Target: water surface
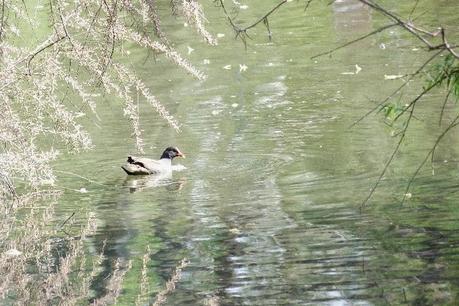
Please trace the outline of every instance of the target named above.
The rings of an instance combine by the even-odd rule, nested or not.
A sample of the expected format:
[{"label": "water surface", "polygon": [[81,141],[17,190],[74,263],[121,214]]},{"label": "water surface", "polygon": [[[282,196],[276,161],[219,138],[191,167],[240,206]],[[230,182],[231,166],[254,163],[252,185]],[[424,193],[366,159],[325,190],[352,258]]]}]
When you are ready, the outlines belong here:
[{"label": "water surface", "polygon": [[[170,277],[175,266],[185,257],[190,262],[175,290],[167,299],[169,305],[200,305],[211,299],[225,305],[320,305],[453,304],[459,297],[458,167],[458,135],[456,130],[447,136],[435,159],[435,177],[429,167],[420,173],[411,190],[412,196],[404,205],[399,204],[407,182],[438,136],[438,109],[443,101],[440,91],[426,97],[400,151],[374,196],[362,212],[358,209],[382,170],[398,140],[384,123],[381,114],[371,116],[352,129],[348,126],[401,84],[402,80],[385,80],[383,76],[411,73],[428,55],[401,29],[395,28],[327,56],[311,60],[312,56],[389,23],[383,17],[351,1],[340,1],[330,6],[313,2],[305,13],[301,1],[292,1],[270,18],[273,40],[269,42],[263,25],[251,30],[247,48],[234,37],[220,9],[209,4],[207,10],[212,32],[225,34],[217,47],[207,47],[192,31],[175,20],[165,18],[164,25],[179,51],[186,55],[189,46],[195,50],[187,57],[210,76],[206,81],[196,81],[160,56],[156,61],[142,50],[132,48],[130,63],[147,82],[153,92],[182,124],[182,132],[177,134],[147,106],[141,106],[141,120],[148,155],[157,158],[168,145],[177,145],[188,157],[184,160],[173,160],[188,169],[175,172],[171,180],[159,182],[142,178],[128,179],[120,167],[128,153],[136,153],[130,129],[117,106],[110,104],[110,97],[99,107],[100,127],[90,127],[96,147],[93,152],[63,157],[56,165],[59,170],[79,174],[98,183],[90,182],[64,172],[59,173],[59,186],[66,190],[57,208],[62,219],[74,212],[83,219],[88,211],[94,212],[98,221],[98,233],[88,239],[88,248],[97,255],[106,239],[106,261],[94,289],[96,294],[104,293],[104,277],[110,274],[115,257],[133,261],[133,269],[128,272],[120,304],[131,305],[137,296],[141,258],[148,245],[152,251],[148,272],[152,300]],[[457,7],[453,1],[420,3],[419,12],[428,11],[422,18],[428,24],[441,24],[457,31]],[[271,7],[263,1],[250,1],[235,19],[240,23],[250,23]],[[385,0],[386,7],[397,7],[400,13],[409,14],[411,6]],[[404,91],[402,98],[409,98],[423,84],[415,82]],[[452,112],[455,106],[452,102],[447,109]],[[84,187],[88,193],[77,192]]]}]

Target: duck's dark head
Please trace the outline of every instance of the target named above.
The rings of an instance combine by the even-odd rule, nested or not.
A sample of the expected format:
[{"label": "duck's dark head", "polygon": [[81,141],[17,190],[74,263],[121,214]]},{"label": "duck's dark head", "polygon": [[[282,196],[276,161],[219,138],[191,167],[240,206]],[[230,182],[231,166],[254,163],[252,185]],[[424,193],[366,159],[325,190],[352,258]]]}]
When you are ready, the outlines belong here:
[{"label": "duck's dark head", "polygon": [[166,158],[171,160],[176,157],[181,157],[185,158],[185,155],[176,147],[169,147],[165,149],[165,150],[162,154],[161,159]]}]

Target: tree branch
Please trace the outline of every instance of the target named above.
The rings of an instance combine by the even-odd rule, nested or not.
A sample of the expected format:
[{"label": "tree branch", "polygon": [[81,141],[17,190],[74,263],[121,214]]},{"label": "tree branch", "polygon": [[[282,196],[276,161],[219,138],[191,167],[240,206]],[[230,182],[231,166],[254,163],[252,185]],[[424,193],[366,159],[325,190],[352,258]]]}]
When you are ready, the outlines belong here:
[{"label": "tree branch", "polygon": [[383,100],[358,119],[352,123],[349,127],[350,128],[354,127],[356,125],[372,113],[381,108],[386,102],[392,98],[399,92],[412,80],[420,73],[422,72],[427,65],[444,51],[445,50],[441,50],[434,54],[428,59],[413,73],[409,75],[410,77],[401,85]]},{"label": "tree branch", "polygon": [[459,125],[459,122],[457,122],[459,119],[459,114],[449,125],[437,138],[433,147],[432,148],[428,153],[422,163],[421,163],[413,174],[409,181],[405,190],[404,195],[402,199],[401,204],[403,204],[406,199],[407,195],[408,192],[414,180],[417,176],[422,168],[425,164],[431,155],[431,159],[433,163],[433,160],[435,151],[441,140],[451,129]]},{"label": "tree branch", "polygon": [[236,34],[236,38],[240,37],[246,47],[246,41],[245,37],[251,38],[247,35],[247,31],[252,28],[256,26],[262,22],[267,26],[268,32],[269,37],[271,38],[271,33],[269,27],[268,19],[267,18],[284,4],[288,1],[287,0],[283,0],[280,2],[274,7],[255,22],[243,28],[242,28],[235,24],[231,17],[229,15],[222,0],[218,0],[221,7],[225,15]]},{"label": "tree branch", "polygon": [[346,47],[350,45],[365,39],[371,36],[390,28],[398,25],[398,23],[394,23],[382,27],[375,30],[358,38],[345,43],[344,44],[332,49],[322,53],[317,54],[311,57],[311,59],[315,59],[315,58],[330,54],[338,50]]},{"label": "tree branch", "polygon": [[68,37],[66,36],[63,36],[59,37],[55,40],[44,46],[38,49],[37,51],[30,55],[30,56],[26,64],[28,71],[28,75],[31,75],[31,70],[30,65],[32,60],[39,54],[48,48],[49,48],[58,43],[64,39]]},{"label": "tree branch", "polygon": [[371,189],[369,193],[360,206],[360,211],[362,211],[364,207],[370,199],[371,198],[386,172],[388,168],[392,162],[402,143],[406,135],[407,130],[409,126],[409,123],[413,116],[414,111],[416,104],[412,104],[411,107],[410,113],[404,128],[402,132],[399,140],[394,150],[389,159],[386,163],[378,178],[376,182]]}]

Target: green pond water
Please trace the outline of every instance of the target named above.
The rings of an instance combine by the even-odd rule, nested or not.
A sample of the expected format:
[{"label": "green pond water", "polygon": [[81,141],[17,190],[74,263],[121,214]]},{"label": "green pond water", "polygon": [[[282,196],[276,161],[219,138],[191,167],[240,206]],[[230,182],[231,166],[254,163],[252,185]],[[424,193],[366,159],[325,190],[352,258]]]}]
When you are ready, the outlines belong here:
[{"label": "green pond water", "polygon": [[[459,154],[458,131],[449,132],[438,149],[434,160],[435,176],[430,163],[419,173],[410,192],[413,196],[400,205],[408,181],[439,135],[438,120],[444,93],[438,90],[424,98],[416,111],[404,143],[377,190],[362,212],[359,207],[378,177],[398,141],[384,121],[381,113],[369,117],[353,128],[348,126],[402,84],[403,79],[385,80],[384,75],[401,75],[412,72],[429,56],[416,41],[399,28],[393,28],[328,56],[310,59],[315,55],[389,23],[384,17],[351,1],[339,1],[332,5],[313,1],[305,13],[305,1],[290,1],[269,19],[274,38],[270,43],[263,24],[249,31],[247,49],[234,36],[221,10],[209,1],[205,6],[211,32],[224,34],[217,47],[209,47],[182,21],[168,17],[168,1],[160,10],[164,17],[163,26],[178,50],[209,77],[204,81],[195,80],[161,56],[155,58],[144,50],[129,45],[131,56],[125,60],[146,82],[151,90],[182,125],[182,133],[176,133],[146,104],[141,104],[141,120],[147,155],[156,159],[168,145],[177,145],[188,157],[173,162],[187,168],[175,172],[170,180],[159,182],[149,177],[128,178],[120,167],[129,153],[136,154],[129,122],[123,118],[121,104],[105,95],[98,107],[100,122],[87,125],[96,145],[93,151],[77,155],[64,155],[56,164],[59,186],[64,192],[56,208],[59,223],[75,211],[74,227],[90,212],[94,213],[98,224],[97,233],[86,240],[88,251],[97,256],[106,240],[104,266],[92,287],[96,296],[103,294],[115,259],[132,260],[133,267],[126,275],[119,305],[132,305],[138,293],[142,257],[148,245],[153,253],[147,270],[152,301],[184,257],[189,260],[175,291],[167,297],[167,305],[202,305],[211,300],[222,305],[386,305],[391,304],[438,305],[459,303]],[[422,25],[444,25],[453,35],[459,31],[457,2],[446,1],[420,1],[415,15],[422,14]],[[275,1],[245,1],[235,20],[241,24],[248,24],[270,9]],[[402,93],[402,104],[419,91],[423,82],[413,82]],[[413,3],[382,2],[406,17]],[[452,102],[447,105],[443,128],[453,118],[457,105]],[[90,182],[69,173],[81,175],[94,181]]]}]

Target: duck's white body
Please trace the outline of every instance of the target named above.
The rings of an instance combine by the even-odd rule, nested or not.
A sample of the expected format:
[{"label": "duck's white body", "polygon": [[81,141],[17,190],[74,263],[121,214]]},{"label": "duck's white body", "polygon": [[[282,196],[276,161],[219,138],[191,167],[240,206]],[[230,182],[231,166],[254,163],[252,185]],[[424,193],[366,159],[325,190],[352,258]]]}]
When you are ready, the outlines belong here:
[{"label": "duck's white body", "polygon": [[155,160],[147,158],[131,156],[129,156],[126,164],[121,167],[127,173],[133,175],[138,175],[159,174],[163,174],[172,172],[172,166],[171,159],[163,158],[159,160]]},{"label": "duck's white body", "polygon": [[173,147],[169,147],[162,153],[161,159],[157,160],[142,157],[128,156],[127,163],[121,167],[128,175],[133,175],[168,174],[172,172],[172,159],[177,156],[186,157],[178,149]]}]

